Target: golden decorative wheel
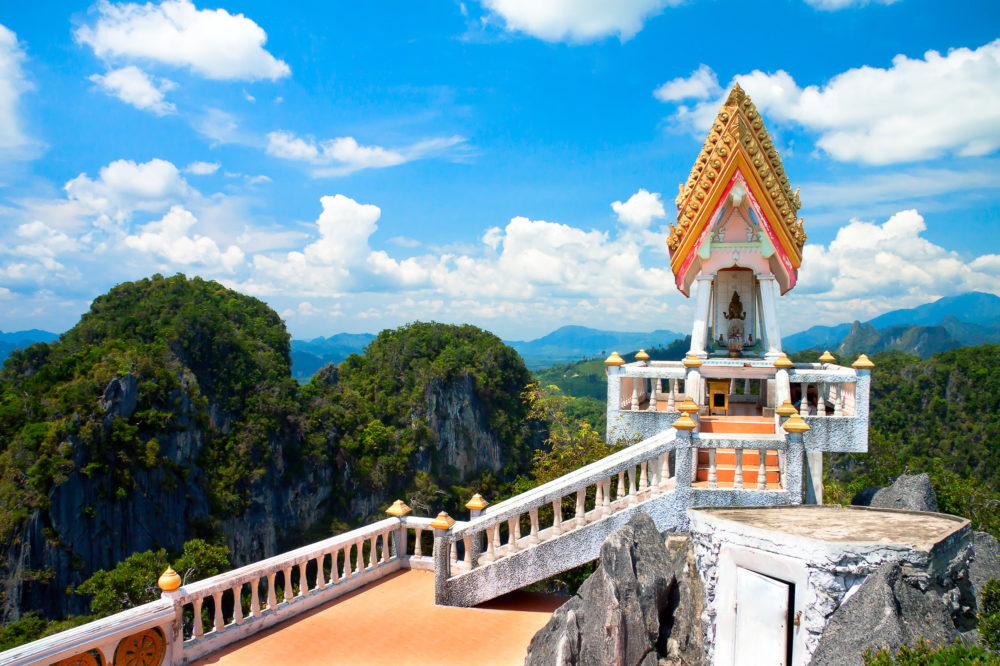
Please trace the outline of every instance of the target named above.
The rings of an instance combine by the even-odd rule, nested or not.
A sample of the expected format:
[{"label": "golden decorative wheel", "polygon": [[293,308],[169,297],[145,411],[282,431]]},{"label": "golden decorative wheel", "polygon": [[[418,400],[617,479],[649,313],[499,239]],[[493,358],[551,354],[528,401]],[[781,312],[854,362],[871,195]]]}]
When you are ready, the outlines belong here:
[{"label": "golden decorative wheel", "polygon": [[166,647],[164,638],[158,629],[151,628],[124,638],[119,644],[115,652],[113,664],[117,666],[158,666],[163,663]]}]

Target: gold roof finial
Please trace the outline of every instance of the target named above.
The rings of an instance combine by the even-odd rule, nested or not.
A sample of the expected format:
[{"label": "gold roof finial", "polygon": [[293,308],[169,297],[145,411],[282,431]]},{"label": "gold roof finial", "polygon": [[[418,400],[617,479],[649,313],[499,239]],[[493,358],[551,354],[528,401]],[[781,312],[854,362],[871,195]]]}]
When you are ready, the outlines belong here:
[{"label": "gold roof finial", "polygon": [[159,578],[157,582],[158,585],[163,592],[172,592],[177,590],[181,584],[181,577],[168,565],[167,569],[164,572]]},{"label": "gold roof finial", "polygon": [[409,513],[412,510],[401,500],[397,498],[386,512],[389,515],[397,517],[402,517]]},{"label": "gold roof finial", "polygon": [[451,528],[456,522],[447,512],[442,511],[438,515],[430,524],[431,527],[437,529],[442,529],[446,530]]},{"label": "gold roof finial", "polygon": [[481,510],[486,508],[489,504],[479,493],[476,493],[465,506],[468,510]]},{"label": "gold roof finial", "polygon": [[688,413],[683,413],[678,419],[674,421],[672,425],[675,429],[687,431],[692,430],[697,426],[696,422],[692,419]]},{"label": "gold roof finial", "polygon": [[621,366],[625,364],[624,359],[619,355],[617,351],[613,351],[611,355],[605,360],[605,366]]},{"label": "gold roof finial", "polygon": [[789,417],[782,426],[789,433],[801,434],[811,429],[798,413],[796,413]]},{"label": "gold roof finial", "polygon": [[782,404],[774,410],[780,416],[787,417],[797,413],[797,411],[793,404],[787,399],[782,402]]},{"label": "gold roof finial", "polygon": [[875,367],[873,362],[864,354],[860,354],[858,358],[854,362],[852,365],[853,368],[858,369],[872,369]]},{"label": "gold roof finial", "polygon": [[794,363],[789,359],[786,353],[782,353],[782,354],[779,358],[775,360],[773,364],[775,368],[782,369],[789,369],[794,367]]}]

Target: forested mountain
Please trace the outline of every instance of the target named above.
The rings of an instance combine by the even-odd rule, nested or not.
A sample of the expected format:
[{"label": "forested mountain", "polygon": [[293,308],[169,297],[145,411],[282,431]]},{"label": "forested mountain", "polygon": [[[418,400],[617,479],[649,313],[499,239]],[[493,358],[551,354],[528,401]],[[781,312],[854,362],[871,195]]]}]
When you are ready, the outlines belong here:
[{"label": "forested mountain", "polygon": [[524,359],[529,368],[536,369],[543,368],[559,363],[565,363],[607,354],[616,349],[621,350],[658,347],[664,347],[684,335],[665,330],[657,330],[650,332],[625,332],[600,330],[579,326],[564,326],[544,336],[530,341],[507,341]]},{"label": "forested mountain", "polygon": [[351,355],[340,367],[328,366],[303,388],[290,374],[290,339],[279,316],[263,303],[212,282],[178,276],[122,284],[95,300],[78,324],[53,343],[38,343],[10,355],[0,373],[0,568],[4,621],[14,620],[28,607],[50,618],[87,611],[88,598],[65,592],[99,569],[109,569],[133,553],[163,548],[176,554],[196,536],[228,546],[233,566],[260,559],[320,535],[373,518],[398,495],[433,510],[456,510],[470,488],[487,489],[525,470],[542,434],[519,397],[531,378],[519,356],[493,335],[471,326],[416,324],[384,332],[370,344],[366,355]]},{"label": "forested mountain", "polygon": [[981,344],[987,342],[1000,343],[1000,297],[983,292],[971,292],[961,295],[943,298],[914,308],[891,311],[866,322],[845,323],[832,326],[817,326],[783,338],[783,346],[787,351],[837,349],[846,354],[895,350],[915,354],[925,358],[935,353],[956,347]]}]

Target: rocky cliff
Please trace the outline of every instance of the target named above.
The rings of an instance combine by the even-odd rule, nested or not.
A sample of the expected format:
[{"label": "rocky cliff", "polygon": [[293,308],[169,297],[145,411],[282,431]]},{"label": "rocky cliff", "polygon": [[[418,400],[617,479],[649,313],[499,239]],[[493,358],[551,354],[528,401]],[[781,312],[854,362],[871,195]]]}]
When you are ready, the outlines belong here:
[{"label": "rocky cliff", "polygon": [[[264,304],[208,281],[160,277],[121,285],[95,301],[90,312],[57,343],[36,345],[12,355],[0,373],[0,577],[3,581],[2,619],[13,620],[29,607],[49,618],[86,612],[89,599],[65,592],[99,569],[108,569],[134,552],[162,547],[177,552],[191,537],[222,539],[237,566],[328,534],[331,522],[355,524],[375,516],[395,497],[427,491],[436,510],[450,497],[446,488],[522,471],[535,440],[517,396],[530,378],[518,356],[491,335],[472,327],[417,324],[384,334],[369,355],[355,355],[339,368],[325,368],[304,388],[291,378],[288,335],[279,317]],[[415,488],[416,472],[424,474],[421,488]]]}]

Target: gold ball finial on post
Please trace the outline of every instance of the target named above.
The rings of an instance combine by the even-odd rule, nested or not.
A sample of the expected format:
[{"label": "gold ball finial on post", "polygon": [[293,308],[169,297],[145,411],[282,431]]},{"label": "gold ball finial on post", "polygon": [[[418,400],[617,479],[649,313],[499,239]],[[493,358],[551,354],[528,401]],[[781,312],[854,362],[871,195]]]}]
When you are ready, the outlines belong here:
[{"label": "gold ball finial on post", "polygon": [[795,434],[801,434],[809,430],[810,428],[798,413],[796,413],[786,420],[782,426],[787,432]]},{"label": "gold ball finial on post", "polygon": [[478,492],[466,503],[465,507],[470,510],[482,510],[486,508],[489,504]]},{"label": "gold ball finial on post", "polygon": [[649,354],[645,352],[645,349],[640,349],[635,355],[635,359],[646,364],[650,358]]},{"label": "gold ball finial on post", "polygon": [[437,529],[448,530],[457,522],[446,512],[442,511],[438,515],[430,524],[430,527]]},{"label": "gold ball finial on post", "polygon": [[793,415],[798,413],[798,411],[790,401],[791,400],[785,399],[780,406],[775,409],[775,412],[780,416],[785,417],[789,417]]},{"label": "gold ball finial on post", "polygon": [[829,350],[826,350],[819,358],[818,360],[823,363],[835,363],[836,359]]},{"label": "gold ball finial on post", "polygon": [[786,353],[782,353],[780,357],[774,361],[774,367],[778,369],[790,369],[794,367],[794,363],[790,360]]},{"label": "gold ball finial on post", "polygon": [[605,361],[605,366],[621,366],[625,364],[624,359],[619,355],[617,351],[613,351]]},{"label": "gold ball finial on post", "polygon": [[161,575],[156,583],[163,592],[175,592],[180,586],[182,581],[180,576],[168,565],[167,569]]},{"label": "gold ball finial on post", "polygon": [[693,353],[689,353],[682,362],[685,367],[690,368],[697,368],[702,366],[703,362],[698,356]]}]

